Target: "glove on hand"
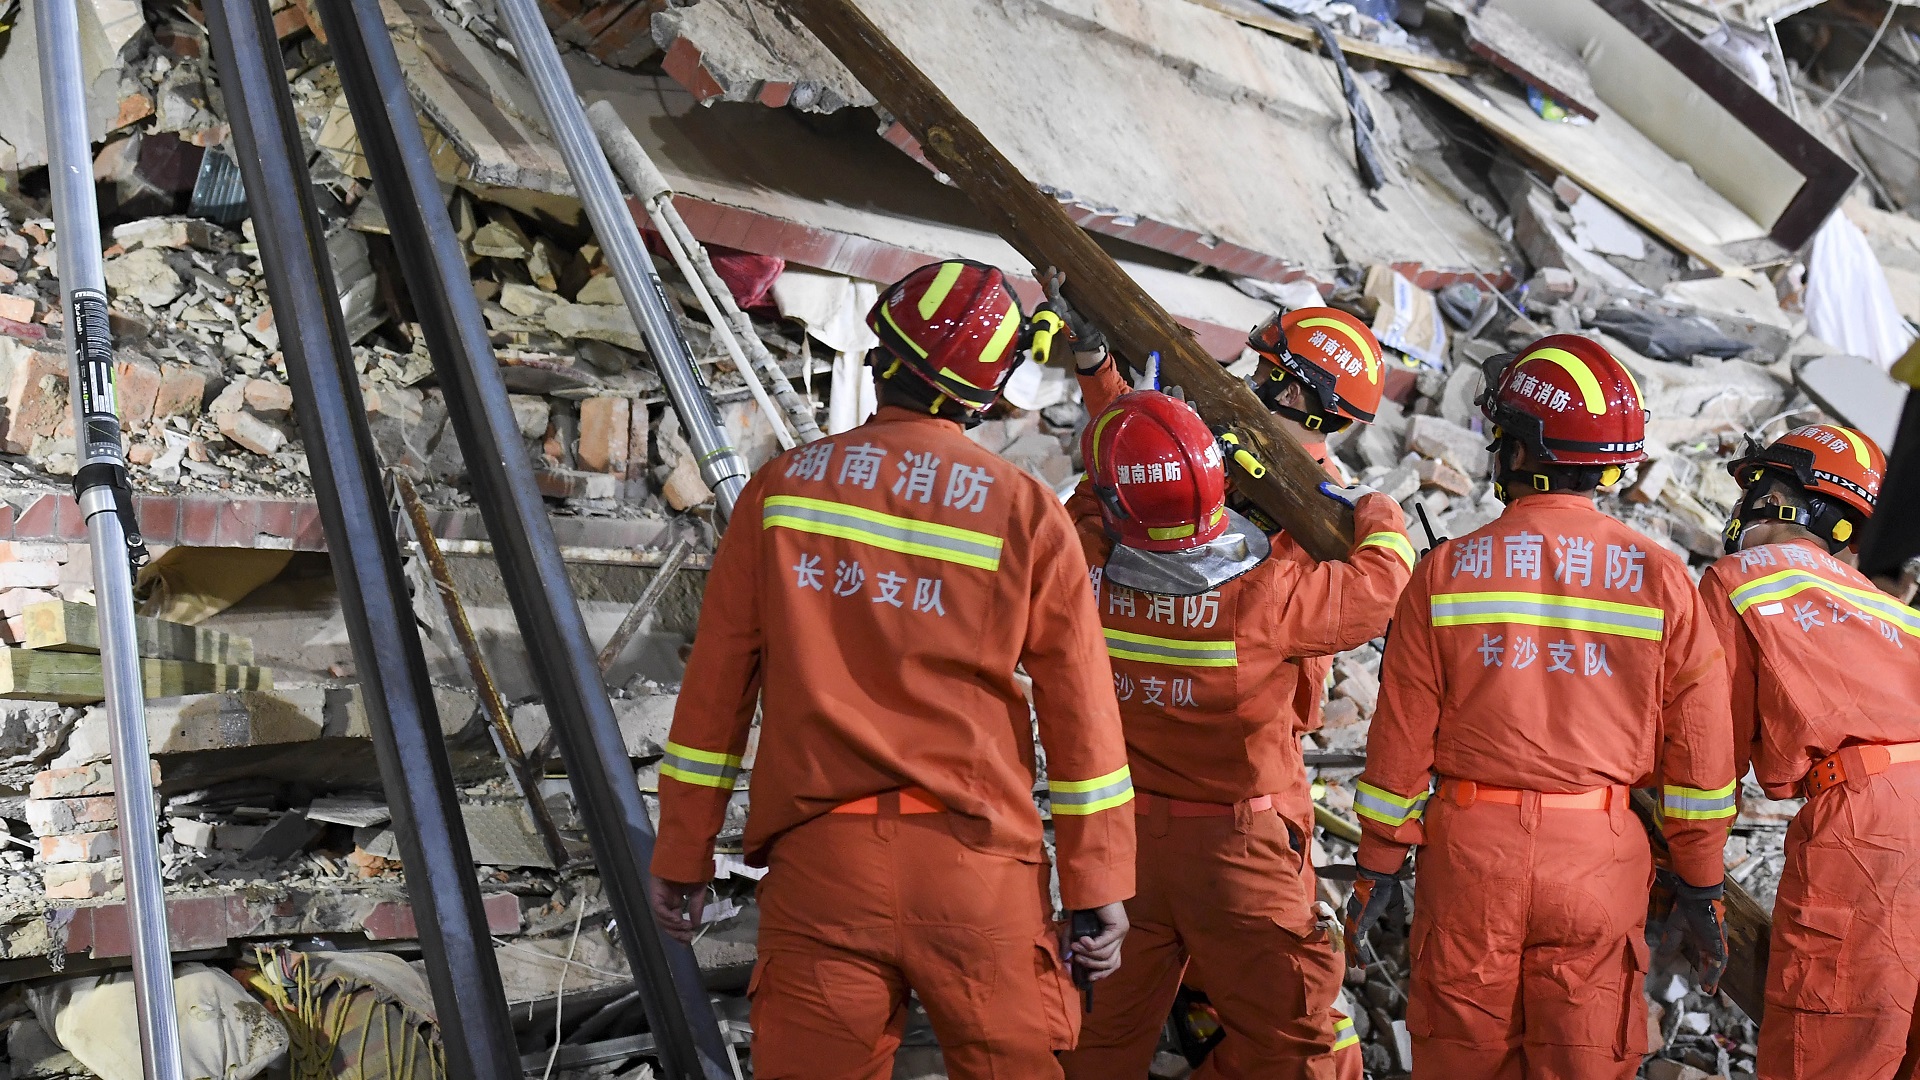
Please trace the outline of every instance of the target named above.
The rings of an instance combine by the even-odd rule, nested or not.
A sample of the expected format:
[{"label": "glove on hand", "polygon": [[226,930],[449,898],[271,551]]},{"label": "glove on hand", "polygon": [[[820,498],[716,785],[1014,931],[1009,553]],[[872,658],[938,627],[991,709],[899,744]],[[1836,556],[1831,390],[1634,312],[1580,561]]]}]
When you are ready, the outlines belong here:
[{"label": "glove on hand", "polygon": [[1379,494],[1378,489],[1363,484],[1341,487],[1330,481],[1321,481],[1317,487],[1321,494],[1350,508],[1355,507],[1361,499],[1370,494]]},{"label": "glove on hand", "polygon": [[[1066,275],[1056,269],[1049,268],[1045,284],[1047,307],[1060,317],[1065,327],[1068,341],[1076,355],[1076,364],[1084,373],[1090,373],[1106,360],[1107,343],[1103,333],[1075,308],[1064,296],[1062,290]],[[1088,357],[1088,363],[1081,365],[1081,357]]]},{"label": "glove on hand", "polygon": [[1719,983],[1728,963],[1728,947],[1724,909],[1724,883],[1706,887],[1695,887],[1680,880],[1675,890],[1675,913],[1680,917],[1685,941],[1697,952],[1696,962],[1702,991],[1708,995],[1717,994]]},{"label": "glove on hand", "polygon": [[1385,874],[1357,865],[1353,891],[1348,900],[1345,913],[1345,942],[1349,966],[1361,967],[1358,950],[1360,939],[1373,927],[1392,905],[1400,890],[1398,886],[1403,877],[1398,874]]}]

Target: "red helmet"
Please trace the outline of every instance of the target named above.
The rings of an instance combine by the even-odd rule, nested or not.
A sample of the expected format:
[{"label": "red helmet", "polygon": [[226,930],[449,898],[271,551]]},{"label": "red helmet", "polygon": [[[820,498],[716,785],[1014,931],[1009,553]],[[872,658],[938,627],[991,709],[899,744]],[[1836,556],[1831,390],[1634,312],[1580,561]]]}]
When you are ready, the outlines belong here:
[{"label": "red helmet", "polygon": [[1494,387],[1480,397],[1482,412],[1496,427],[1495,436],[1515,437],[1546,462],[1558,465],[1618,466],[1645,460],[1645,411],[1638,386],[1628,369],[1598,344],[1578,335],[1560,334],[1539,339],[1503,368]]},{"label": "red helmet", "polygon": [[885,290],[867,316],[867,324],[895,359],[887,374],[905,367],[941,394],[976,412],[995,402],[1018,359],[1018,343],[1023,322],[1020,306],[1000,269],[967,260],[948,260],[918,268]]},{"label": "red helmet", "polygon": [[[1332,307],[1309,307],[1269,317],[1249,334],[1249,344],[1270,366],[1256,390],[1268,408],[1313,430],[1337,430],[1352,421],[1372,423],[1384,390],[1383,350],[1372,332],[1360,319]],[[1278,405],[1279,394],[1289,376],[1299,379],[1317,395],[1320,412],[1297,410]]]},{"label": "red helmet", "polygon": [[1886,467],[1885,455],[1871,439],[1857,431],[1836,425],[1818,424],[1796,428],[1764,448],[1753,447],[1746,455],[1728,465],[1729,471],[1745,490],[1769,471],[1787,476],[1808,494],[1836,499],[1858,513],[1863,521],[1872,516]]},{"label": "red helmet", "polygon": [[1169,552],[1192,550],[1219,538],[1228,525],[1225,503],[1226,479],[1222,459],[1213,435],[1189,405],[1155,390],[1125,393],[1084,428],[1081,452],[1109,531],[1122,545],[1144,551]]}]

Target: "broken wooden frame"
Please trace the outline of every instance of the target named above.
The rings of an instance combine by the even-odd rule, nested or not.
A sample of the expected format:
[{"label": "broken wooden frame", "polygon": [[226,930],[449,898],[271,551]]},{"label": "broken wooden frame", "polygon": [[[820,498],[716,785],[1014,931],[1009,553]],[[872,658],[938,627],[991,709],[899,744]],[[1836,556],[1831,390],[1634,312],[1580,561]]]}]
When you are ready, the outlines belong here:
[{"label": "broken wooden frame", "polygon": [[1057,267],[1066,274],[1065,294],[1075,307],[1103,328],[1118,353],[1138,368],[1157,352],[1165,385],[1178,385],[1211,427],[1235,432],[1257,461],[1251,470],[1237,460],[1228,467],[1235,484],[1250,500],[1275,519],[1316,559],[1339,559],[1350,553],[1353,527],[1351,509],[1320,494],[1325,471],[1274,419],[1243,381],[1230,375],[1063,210],[1062,205],[1027,179],[884,34],[851,0],[783,0],[784,4],[916,138],[929,160],[971,199],[998,232],[1036,268]]}]

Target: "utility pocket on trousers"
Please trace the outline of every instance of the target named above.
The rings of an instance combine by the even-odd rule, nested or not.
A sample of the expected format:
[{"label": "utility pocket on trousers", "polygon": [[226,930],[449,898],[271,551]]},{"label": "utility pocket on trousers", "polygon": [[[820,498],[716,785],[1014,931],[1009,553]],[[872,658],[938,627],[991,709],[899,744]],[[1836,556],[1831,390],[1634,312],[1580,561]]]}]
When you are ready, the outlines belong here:
[{"label": "utility pocket on trousers", "polygon": [[1042,931],[1035,944],[1034,955],[1035,977],[1050,1039],[1050,1048],[1057,1051],[1070,1050],[1076,1045],[1080,1031],[1082,1015],[1079,992],[1072,982],[1070,965],[1061,956],[1059,934],[1054,928]]},{"label": "utility pocket on trousers", "polygon": [[1620,991],[1622,1001],[1621,1022],[1615,1049],[1617,1059],[1622,1060],[1646,1053],[1648,1035],[1647,1000],[1644,991],[1644,978],[1650,966],[1650,951],[1642,931],[1637,928],[1630,932],[1625,942],[1623,979]]},{"label": "utility pocket on trousers", "polygon": [[1846,936],[1853,919],[1853,909],[1802,901],[1793,904],[1781,903],[1776,907],[1774,939],[1770,962],[1781,970],[1780,985],[1783,1005],[1805,1011],[1829,1013],[1846,1012],[1847,994],[1841,966]]},{"label": "utility pocket on trousers", "polygon": [[1410,1034],[1427,1038],[1434,1034],[1434,1027],[1430,1013],[1428,988],[1421,985],[1430,980],[1427,965],[1422,963],[1423,956],[1431,947],[1431,920],[1415,919],[1410,931],[1408,950],[1409,974],[1408,1002],[1405,1019]]}]

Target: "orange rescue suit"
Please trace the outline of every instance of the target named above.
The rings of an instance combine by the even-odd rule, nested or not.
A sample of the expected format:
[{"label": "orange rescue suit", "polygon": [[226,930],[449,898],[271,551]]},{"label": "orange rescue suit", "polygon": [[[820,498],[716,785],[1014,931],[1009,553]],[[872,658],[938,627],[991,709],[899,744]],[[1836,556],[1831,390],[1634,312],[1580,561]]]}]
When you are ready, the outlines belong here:
[{"label": "orange rescue suit", "polygon": [[1877,765],[1871,752],[1878,747],[1920,743],[1920,614],[1879,591],[1869,580],[1809,540],[1755,547],[1721,559],[1706,571],[1699,588],[1731,661],[1733,722],[1740,771],[1750,762],[1762,787],[1774,798],[1798,797],[1816,763],[1833,757],[1844,780],[1811,797],[1791,823],[1773,923],[1758,1067],[1761,1080],[1811,1080],[1829,1077],[1875,1080],[1915,1075],[1913,1021],[1920,990],[1920,763]]},{"label": "orange rescue suit", "polygon": [[[1308,856],[1312,806],[1297,733],[1302,700],[1319,701],[1321,668],[1305,669],[1299,660],[1348,650],[1382,634],[1415,558],[1395,502],[1377,494],[1360,500],[1350,561],[1315,563],[1287,535],[1278,535],[1271,556],[1247,573],[1199,596],[1169,597],[1116,586],[1101,574],[1113,546],[1103,530],[1099,505],[1085,486],[1069,502],[1095,585],[1135,782],[1139,785],[1139,894],[1128,902],[1130,930],[1121,969],[1099,985],[1077,1049],[1062,1056],[1068,1077],[1094,1080],[1145,1075],[1183,973],[1191,963],[1227,1033],[1196,1077],[1358,1078],[1362,1069],[1351,1021],[1332,1010],[1344,966],[1313,912],[1315,874]],[[1108,366],[1081,380],[1090,414],[1099,415],[1126,387]]]},{"label": "orange rescue suit", "polygon": [[[966,438],[956,423],[886,406],[860,428],[782,454],[747,483],[716,556],[661,771],[661,825],[651,870],[667,882],[705,882],[758,703],[762,717],[746,836],[747,861],[766,866],[753,1006],[756,1075],[767,1077],[888,1077],[910,987],[926,1005],[954,1076],[1059,1076],[1052,1052],[1072,1044],[1078,1012],[1050,918],[1041,820],[1034,799],[1033,713],[1046,754],[1062,900],[1071,909],[1123,901],[1134,892],[1133,794],[1102,635],[1070,520],[1051,490]],[[1032,678],[1032,710],[1014,672],[1018,665]],[[902,813],[903,806],[938,806],[944,813]]]},{"label": "orange rescue suit", "polygon": [[1381,873],[1399,870],[1410,845],[1421,844],[1407,1025],[1414,1038],[1415,1078],[1627,1078],[1637,1073],[1647,1036],[1642,985],[1649,955],[1643,930],[1653,866],[1647,840],[1628,803],[1628,786],[1661,785],[1675,871],[1692,885],[1711,886],[1723,878],[1722,848],[1736,807],[1725,661],[1684,565],[1667,550],[1573,494],[1528,494],[1483,529],[1439,544],[1418,568],[1396,614],[1383,662],[1382,691],[1355,800],[1364,831],[1358,862]]}]

